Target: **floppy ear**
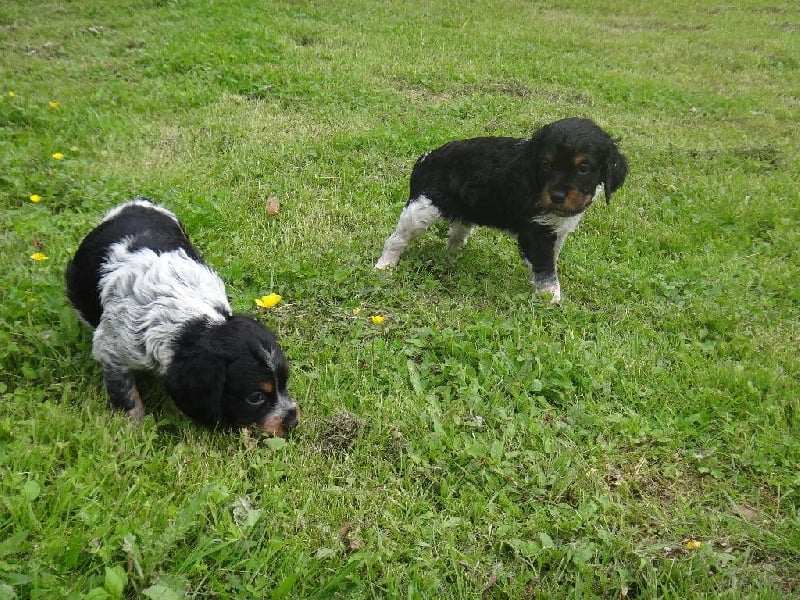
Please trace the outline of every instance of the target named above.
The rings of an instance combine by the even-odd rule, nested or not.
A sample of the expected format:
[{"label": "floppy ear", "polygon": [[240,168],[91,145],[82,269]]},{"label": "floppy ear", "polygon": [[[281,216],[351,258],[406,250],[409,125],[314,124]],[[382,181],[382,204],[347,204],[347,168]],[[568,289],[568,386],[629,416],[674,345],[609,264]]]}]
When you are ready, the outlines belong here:
[{"label": "floppy ear", "polygon": [[606,201],[608,204],[612,193],[621,187],[625,180],[628,172],[627,162],[625,158],[619,151],[615,142],[607,158],[606,167],[606,174],[603,182]]},{"label": "floppy ear", "polygon": [[527,154],[530,159],[535,159],[537,156],[540,150],[545,137],[545,127],[541,127],[536,130],[529,139],[525,142]]},{"label": "floppy ear", "polygon": [[226,363],[224,358],[213,351],[209,345],[201,341],[189,348],[181,348],[176,353],[165,377],[165,387],[175,403],[189,417],[207,426],[214,426],[222,420],[223,415],[222,404],[226,374]]}]

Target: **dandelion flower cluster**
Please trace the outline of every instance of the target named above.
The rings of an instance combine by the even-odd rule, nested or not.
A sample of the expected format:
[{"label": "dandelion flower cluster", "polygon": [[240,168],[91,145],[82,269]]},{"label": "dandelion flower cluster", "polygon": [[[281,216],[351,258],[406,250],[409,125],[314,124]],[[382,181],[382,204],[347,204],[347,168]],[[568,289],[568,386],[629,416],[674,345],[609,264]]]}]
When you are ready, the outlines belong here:
[{"label": "dandelion flower cluster", "polygon": [[267,309],[271,308],[275,306],[281,301],[282,297],[275,293],[270,293],[259,298],[255,299],[255,303],[258,307]]},{"label": "dandelion flower cluster", "polygon": [[687,541],[686,540],[685,547],[690,550],[695,550],[701,548],[703,544],[702,542],[697,540],[692,539]]},{"label": "dandelion flower cluster", "polygon": [[[369,317],[371,323],[378,326],[383,325],[385,321],[385,317],[379,314],[374,314]],[[356,307],[351,310],[353,316],[358,316],[362,313],[363,309],[360,307]]]},{"label": "dandelion flower cluster", "polygon": [[[33,261],[45,261],[49,259],[47,255],[41,252],[36,252],[30,255],[30,257]],[[42,196],[35,193],[29,195],[30,202],[37,204],[42,201]],[[50,155],[54,160],[59,161],[63,160],[65,157],[63,153],[59,152],[56,152]],[[55,109],[59,107],[59,103],[55,101],[50,101],[48,105],[51,109]],[[8,96],[12,98],[17,95],[12,91],[9,91]]]}]

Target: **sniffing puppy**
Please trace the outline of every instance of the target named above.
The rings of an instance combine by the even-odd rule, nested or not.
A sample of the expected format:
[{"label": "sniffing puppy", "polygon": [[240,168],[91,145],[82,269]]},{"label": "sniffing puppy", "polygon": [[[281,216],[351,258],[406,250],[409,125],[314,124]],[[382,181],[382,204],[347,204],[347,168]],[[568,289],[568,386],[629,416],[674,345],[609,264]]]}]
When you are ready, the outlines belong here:
[{"label": "sniffing puppy", "polygon": [[601,183],[607,200],[623,183],[627,174],[627,162],[610,136],[589,119],[567,118],[550,124],[537,131],[530,139],[499,137],[477,138],[451,142],[419,158],[413,168],[410,180],[410,197],[401,214],[396,229],[386,241],[382,254],[374,267],[381,269],[395,266],[411,241],[438,219],[450,220],[448,250],[463,247],[474,226],[485,225],[507,231],[517,236],[520,252],[532,272],[532,284],[536,292],[552,294],[552,303],[560,303],[561,293],[557,270],[558,256],[566,236],[577,228],[584,211],[596,197]]},{"label": "sniffing puppy", "polygon": [[83,320],[93,327],[93,356],[100,364],[112,406],[123,410],[136,420],[144,416],[144,408],[135,384],[135,371],[153,371],[164,377],[166,391],[185,414],[208,427],[223,424],[238,426],[257,425],[269,434],[281,435],[298,423],[298,406],[287,393],[288,363],[273,333],[251,317],[233,315],[222,280],[201,258],[174,213],[141,197],[111,210],[97,227],[85,237],[66,269],[67,296]]}]

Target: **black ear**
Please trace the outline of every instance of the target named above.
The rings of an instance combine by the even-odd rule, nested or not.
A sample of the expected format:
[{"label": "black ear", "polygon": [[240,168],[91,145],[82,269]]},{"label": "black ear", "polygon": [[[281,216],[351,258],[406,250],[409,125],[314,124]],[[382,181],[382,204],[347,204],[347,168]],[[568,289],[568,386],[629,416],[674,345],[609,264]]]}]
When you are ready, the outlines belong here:
[{"label": "black ear", "polygon": [[213,426],[219,423],[223,417],[222,405],[226,374],[226,360],[213,350],[206,340],[200,340],[190,346],[178,348],[165,377],[165,386],[168,393],[179,408],[191,418],[207,426]]},{"label": "black ear", "polygon": [[603,182],[606,201],[608,203],[613,192],[620,188],[625,181],[628,171],[628,167],[626,159],[619,151],[615,142],[608,155],[606,163],[606,174]]},{"label": "black ear", "polygon": [[526,142],[528,156],[532,159],[536,157],[544,140],[547,128],[543,127],[536,130]]}]

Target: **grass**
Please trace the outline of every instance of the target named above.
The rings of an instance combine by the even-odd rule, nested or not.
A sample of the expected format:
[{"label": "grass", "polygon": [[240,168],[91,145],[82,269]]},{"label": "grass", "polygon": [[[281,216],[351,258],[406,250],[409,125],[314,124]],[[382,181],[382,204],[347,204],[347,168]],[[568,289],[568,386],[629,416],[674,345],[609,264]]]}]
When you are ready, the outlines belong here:
[{"label": "grass", "polygon": [[[501,2],[225,1],[37,2],[0,4],[0,252],[4,286],[0,308],[0,598],[406,597],[411,598],[783,598],[800,595],[800,405],[798,220],[798,10],[792,2],[609,4]],[[278,333],[293,366],[291,389],[303,407],[304,423],[287,442],[203,430],[184,419],[153,380],[143,386],[149,416],[139,428],[110,412],[86,332],[65,301],[61,274],[70,255],[104,210],[139,193],[172,207],[225,281],[235,309],[258,316]],[[418,240],[391,275],[371,269],[405,199],[409,170],[417,155],[450,139],[481,135],[527,135],[538,126],[569,114],[589,116],[620,138],[632,174],[609,206],[593,206],[561,255],[562,306],[554,309],[533,295],[512,239],[481,229],[458,256],[446,256],[442,227]],[[258,314],[252,300],[273,290],[284,297],[278,307]],[[272,194],[281,198],[281,214],[268,218],[264,203]]]}]

